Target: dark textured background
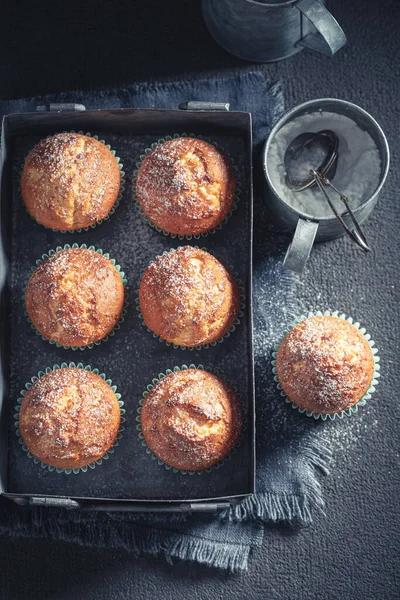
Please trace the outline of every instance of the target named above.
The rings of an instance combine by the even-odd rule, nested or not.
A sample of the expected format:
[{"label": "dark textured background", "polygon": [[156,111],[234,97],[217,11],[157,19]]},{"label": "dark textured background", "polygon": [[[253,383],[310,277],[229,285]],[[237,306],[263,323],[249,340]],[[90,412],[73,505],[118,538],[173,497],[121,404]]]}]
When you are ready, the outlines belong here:
[{"label": "dark textured background", "polygon": [[[399,244],[400,128],[399,109],[400,87],[400,13],[397,0],[332,0],[329,4],[348,34],[348,46],[331,60],[305,52],[282,63],[260,67],[270,78],[282,80],[288,107],[315,97],[336,96],[358,103],[377,117],[387,134],[392,152],[392,168],[386,187],[367,230],[375,250],[365,259],[343,239],[315,248],[299,290],[305,307],[343,309],[365,323],[378,343],[383,363],[383,377],[376,396],[361,414],[334,427],[327,438],[336,453],[332,473],[325,481],[326,515],[316,515],[313,526],[299,532],[275,527],[266,530],[264,547],[252,557],[248,574],[232,576],[193,564],[179,563],[171,567],[162,560],[150,558],[133,559],[126,551],[91,550],[48,540],[26,540],[0,539],[0,597],[9,600],[25,599],[90,600],[130,598],[167,600],[181,598],[200,600],[212,598],[251,599],[394,599],[399,597],[399,442],[397,412],[399,382]],[[106,3],[57,3],[47,1],[25,3],[24,9],[4,3],[0,17],[0,96],[4,98],[31,95],[64,89],[102,87],[165,76],[246,66],[217,47],[202,26],[199,3],[194,0],[148,0]]]}]

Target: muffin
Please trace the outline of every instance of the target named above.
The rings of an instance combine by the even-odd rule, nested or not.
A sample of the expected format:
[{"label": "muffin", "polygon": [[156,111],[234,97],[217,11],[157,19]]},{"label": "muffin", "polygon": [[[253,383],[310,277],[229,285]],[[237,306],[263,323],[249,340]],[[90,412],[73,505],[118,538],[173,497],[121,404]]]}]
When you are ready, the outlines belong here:
[{"label": "muffin", "polygon": [[312,316],[294,326],[285,336],[279,346],[276,358],[277,376],[284,391],[293,404],[311,413],[326,415],[332,415],[346,410],[352,407],[365,395],[371,384],[374,372],[374,358],[368,342],[358,329],[347,321],[333,316]]},{"label": "muffin", "polygon": [[63,368],[50,372],[38,379],[25,394],[20,408],[19,427],[23,441],[32,455],[48,465],[66,469],[77,469],[100,459],[115,443],[120,425],[120,407],[116,396],[112,389],[99,375],[81,368]]},{"label": "muffin", "polygon": [[231,328],[239,311],[240,297],[237,284],[222,264],[210,254],[197,248],[185,246],[169,252],[157,258],[146,270],[140,284],[139,295],[140,307],[146,326],[167,342],[186,347],[193,347],[216,341],[220,338]]},{"label": "muffin", "polygon": [[242,425],[242,419],[239,401],[227,384],[214,375],[199,369],[188,369],[172,373],[159,381],[146,396],[141,410],[141,423],[143,436],[150,450],[163,462],[177,469],[194,471],[206,469],[222,460],[232,451],[240,436]]},{"label": "muffin", "polygon": [[124,303],[124,285],[120,274],[109,259],[93,250],[82,248],[71,248],[58,251],[39,264],[32,273],[25,292],[26,308],[31,321],[42,336],[63,346],[84,346],[99,341],[112,331],[120,318]]},{"label": "muffin", "polygon": [[40,141],[27,156],[21,177],[21,188],[22,196],[28,211],[35,220],[46,227],[62,231],[68,231],[89,227],[107,216],[117,200],[120,187],[120,171],[117,161],[109,149],[102,143],[91,137],[75,133],[61,133]]},{"label": "muffin", "polygon": [[145,214],[152,223],[166,232],[186,236],[202,234],[218,226],[228,214],[232,207],[235,195],[235,177],[229,161],[212,145],[202,140],[191,138],[177,138],[159,144],[145,157],[139,169],[136,182],[136,195]]}]

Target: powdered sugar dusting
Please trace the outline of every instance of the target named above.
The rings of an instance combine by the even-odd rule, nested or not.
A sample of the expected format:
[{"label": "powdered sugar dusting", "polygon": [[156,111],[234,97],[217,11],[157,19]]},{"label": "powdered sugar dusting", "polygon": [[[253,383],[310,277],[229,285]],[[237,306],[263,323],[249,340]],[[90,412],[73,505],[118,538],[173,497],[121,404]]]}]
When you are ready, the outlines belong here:
[{"label": "powdered sugar dusting", "polygon": [[[338,155],[339,155],[337,170],[332,182],[341,192],[347,196],[350,205],[353,209],[359,206],[369,198],[375,191],[380,183],[382,167],[380,153],[375,142],[369,133],[357,123],[343,114],[321,111],[317,111],[297,117],[282,127],[277,133],[271,145],[268,157],[268,167],[273,184],[280,195],[293,208],[315,217],[333,217],[333,213],[328,203],[322,195],[317,186],[298,192],[290,190],[286,184],[285,177],[284,155],[290,143],[300,134],[306,132],[316,132],[327,129],[335,132],[339,139]],[[328,186],[326,190],[333,204],[340,213],[344,212],[345,208],[338,195]],[[307,165],[307,157],[303,156],[300,180],[308,178],[309,168],[318,168],[318,164]]]},{"label": "powdered sugar dusting", "polygon": [[337,317],[325,316],[317,316],[308,318],[292,328],[281,343],[278,351],[277,360],[278,377],[286,393],[294,403],[310,411],[325,413],[339,412],[353,406],[366,392],[371,382],[374,370],[373,355],[364,337],[353,325]]},{"label": "powdered sugar dusting", "polygon": [[27,310],[35,326],[42,335],[65,346],[82,346],[100,340],[113,329],[121,316],[124,300],[124,288],[120,275],[110,260],[93,250],[82,248],[71,248],[58,251],[39,264],[33,272],[27,285],[26,296]]},{"label": "powdered sugar dusting", "polygon": [[101,377],[85,369],[65,368],[50,372],[42,377],[26,392],[21,406],[20,419],[20,429],[25,443],[30,451],[42,461],[55,466],[67,466],[71,468],[92,462],[102,456],[116,440],[120,421],[119,405],[114,393]]},{"label": "powdered sugar dusting", "polygon": [[242,422],[238,400],[225,383],[217,377],[205,371],[194,369],[189,369],[172,373],[157,383],[146,397],[143,404],[141,417],[143,434],[150,449],[164,462],[179,469],[195,470],[208,468],[228,455],[238,440]]},{"label": "powdered sugar dusting", "polygon": [[[319,421],[315,424],[318,429],[318,439],[332,450],[332,461],[338,468],[332,470],[332,475],[336,478],[340,478],[342,470],[346,465],[355,465],[368,450],[368,444],[377,431],[385,431],[382,422],[382,399],[375,394],[371,399],[352,416],[323,423]],[[369,298],[368,291],[364,286],[362,292],[357,295],[358,307],[356,313],[354,307],[354,286],[346,287],[347,281],[343,279],[343,287],[339,286],[336,279],[333,286],[321,286],[315,287],[314,281],[309,282],[306,277],[296,279],[297,294],[301,302],[297,315],[302,314],[315,313],[319,310],[326,309],[343,311],[349,316],[359,319],[366,328],[368,333],[373,335],[374,339],[377,332],[377,324],[369,316],[367,321]]]},{"label": "powdered sugar dusting", "polygon": [[145,214],[155,225],[168,232],[183,235],[196,235],[209,230],[218,225],[225,217],[233,205],[235,190],[234,174],[226,158],[212,145],[202,140],[184,137],[166,141],[157,145],[144,159],[139,169],[136,182],[136,194]]},{"label": "powdered sugar dusting", "polygon": [[141,309],[147,326],[163,338],[178,345],[194,346],[213,341],[219,338],[231,327],[239,310],[239,293],[236,283],[222,264],[210,254],[199,249],[185,246],[169,252],[158,258],[147,268],[142,280],[139,293]]},{"label": "powdered sugar dusting", "polygon": [[62,133],[42,140],[32,150],[26,158],[21,180],[22,194],[28,210],[37,221],[45,226],[63,230],[70,230],[89,226],[107,216],[118,197],[120,181],[120,171],[116,160],[106,146],[94,138],[74,133]]}]

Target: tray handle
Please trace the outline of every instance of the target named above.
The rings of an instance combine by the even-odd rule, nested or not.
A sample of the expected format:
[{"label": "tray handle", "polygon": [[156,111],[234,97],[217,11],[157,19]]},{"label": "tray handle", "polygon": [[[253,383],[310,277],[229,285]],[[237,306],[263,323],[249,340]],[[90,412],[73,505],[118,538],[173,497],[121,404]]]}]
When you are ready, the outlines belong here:
[{"label": "tray handle", "polygon": [[163,503],[146,504],[121,502],[93,502],[79,501],[67,498],[33,497],[28,498],[24,497],[13,497],[14,502],[19,505],[25,505],[53,507],[63,508],[71,510],[78,509],[84,511],[115,512],[126,512],[149,513],[155,512],[160,513],[172,512],[189,513],[216,513],[221,510],[229,508],[231,504],[227,501],[206,503],[208,502],[183,503],[179,504]]},{"label": "tray handle", "polygon": [[[229,103],[204,102],[198,101],[188,101],[179,105],[179,109],[183,110],[200,111],[229,111],[230,107]],[[66,111],[73,112],[82,112],[86,110],[86,108],[83,104],[73,103],[50,103],[43,105],[39,105],[35,108],[37,112],[62,112]]]},{"label": "tray handle", "polygon": [[205,102],[199,101],[188,101],[179,105],[179,110],[202,111],[230,111],[230,103]]},{"label": "tray handle", "polygon": [[83,112],[87,109],[83,104],[73,103],[48,103],[44,105],[40,105],[36,106],[36,112],[62,112],[66,111],[71,112]]},{"label": "tray handle", "polygon": [[117,512],[157,513],[211,513],[215,514],[219,511],[230,507],[230,502],[210,503],[186,503],[178,504],[160,503],[141,505],[114,502],[110,503],[90,503],[81,503],[79,508],[84,511]]}]

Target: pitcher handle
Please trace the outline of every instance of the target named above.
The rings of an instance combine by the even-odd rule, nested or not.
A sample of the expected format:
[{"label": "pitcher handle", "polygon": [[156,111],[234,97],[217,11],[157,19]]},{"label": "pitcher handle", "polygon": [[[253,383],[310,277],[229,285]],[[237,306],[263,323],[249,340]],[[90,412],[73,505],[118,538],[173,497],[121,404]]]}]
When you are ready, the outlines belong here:
[{"label": "pitcher handle", "polygon": [[347,39],[345,33],[331,13],[317,0],[299,0],[295,5],[301,12],[314,26],[317,30],[317,33],[312,33],[307,35],[297,43],[310,49],[332,57],[336,52],[346,44]]},{"label": "pitcher handle", "polygon": [[301,274],[309,257],[319,225],[320,223],[299,218],[291,244],[289,246],[283,263],[284,267],[297,273]]}]

